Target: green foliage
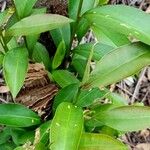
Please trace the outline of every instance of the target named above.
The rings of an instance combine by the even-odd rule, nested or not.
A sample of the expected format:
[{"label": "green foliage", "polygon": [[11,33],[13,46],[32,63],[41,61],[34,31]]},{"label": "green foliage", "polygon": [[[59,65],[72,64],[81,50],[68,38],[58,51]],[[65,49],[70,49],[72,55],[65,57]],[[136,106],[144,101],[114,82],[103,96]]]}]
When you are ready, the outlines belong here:
[{"label": "green foliage", "polygon": [[18,47],[20,48],[15,48],[7,52],[5,56],[4,57],[3,63],[4,71],[4,75],[7,85],[8,85],[11,92],[13,96],[13,98],[15,98],[20,90],[22,86],[27,72],[28,62],[28,56],[27,49],[23,47]]},{"label": "green foliage", "polygon": [[[15,9],[12,8],[0,13],[0,65],[3,69],[4,78],[6,83],[9,88],[14,100],[22,87],[26,76],[29,61],[43,63],[49,74],[50,79],[57,84],[59,90],[53,101],[51,120],[47,119],[42,122],[40,117],[34,112],[22,105],[12,103],[4,104],[0,104],[0,124],[6,126],[0,133],[0,149],[17,150],[29,149],[44,150],[52,149],[53,150],[84,150],[89,149],[104,150],[115,149],[128,150],[127,146],[120,141],[116,139],[120,131],[126,132],[139,130],[149,127],[150,121],[150,108],[136,105],[128,106],[127,102],[124,98],[117,94],[109,91],[106,87],[140,71],[144,67],[150,64],[150,16],[141,10],[127,6],[119,5],[115,6],[107,5],[108,0],[90,0],[88,3],[87,0],[68,0],[68,18],[64,16],[53,14],[46,14],[46,8],[33,8],[37,0],[13,0]],[[97,42],[80,44],[84,35],[91,29],[96,37]],[[41,44],[40,35],[44,32],[50,34],[56,47],[51,47],[47,49],[51,43]],[[103,99],[107,99],[108,103],[103,103]],[[137,42],[130,40],[134,38]]]},{"label": "green foliage", "polygon": [[25,18],[21,20],[8,29],[8,31],[6,33],[7,36],[13,36],[30,35],[37,34],[54,29],[55,29],[64,25],[70,22],[72,22],[72,20],[62,16],[53,14],[36,14],[38,15],[33,15]]},{"label": "green foliage", "polygon": [[59,150],[60,148],[63,150],[78,149],[78,148],[80,141],[81,136],[83,131],[83,113],[82,109],[75,106],[70,103],[64,102],[59,105],[57,109],[50,128],[50,141],[52,144],[50,145],[50,149],[53,150]]},{"label": "green foliage", "polygon": [[24,106],[17,104],[13,104],[9,103],[11,104],[1,104],[0,107],[0,123],[6,125],[14,127],[27,127],[32,126],[38,124],[40,124],[40,117],[36,114],[30,110],[28,109]]}]

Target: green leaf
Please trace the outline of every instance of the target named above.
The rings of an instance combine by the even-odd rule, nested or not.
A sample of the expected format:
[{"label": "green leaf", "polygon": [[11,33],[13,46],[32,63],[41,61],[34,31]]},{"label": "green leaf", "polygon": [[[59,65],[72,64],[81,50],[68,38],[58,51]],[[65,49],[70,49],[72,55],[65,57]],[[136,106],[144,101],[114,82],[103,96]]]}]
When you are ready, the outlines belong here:
[{"label": "green leaf", "polygon": [[13,98],[15,98],[23,85],[27,71],[28,63],[28,56],[27,49],[22,47],[23,48],[19,47],[21,48],[15,48],[7,52],[4,58],[3,62],[4,74],[5,80],[12,94]]},{"label": "green leaf", "polygon": [[[150,22],[150,15],[138,9],[131,7],[123,5],[116,5],[114,6],[110,5],[106,5],[108,6],[104,6],[93,9],[86,13],[87,14],[83,17],[87,18],[88,21],[95,26],[96,24],[97,28],[99,26],[105,27],[107,29],[111,29],[120,33],[128,36],[132,36],[149,45],[150,45],[150,30],[149,26]],[[135,17],[135,13],[137,16],[139,17]],[[127,12],[129,13],[126,13]]]},{"label": "green leaf", "polygon": [[27,16],[32,12],[32,8],[36,2],[38,0],[26,0],[22,1],[18,0],[13,0],[14,3],[17,11],[18,16],[20,19]]},{"label": "green leaf", "polygon": [[95,1],[96,0],[90,0],[87,4],[87,2],[88,1],[84,0],[83,1],[81,8],[80,7],[81,0],[75,0],[77,1],[71,0],[69,0],[68,6],[69,16],[71,18],[75,20],[77,19],[79,8],[80,10],[80,14],[78,15],[81,15],[87,11],[88,10],[94,7]]},{"label": "green leaf", "polygon": [[63,102],[68,102],[72,103],[76,97],[76,96],[78,92],[79,85],[77,84],[72,84],[70,85],[69,85],[60,90],[56,96],[55,95],[53,106],[53,110],[55,111],[59,104]]},{"label": "green leaf", "polygon": [[[28,52],[29,52],[29,58],[32,58],[33,52],[34,51],[34,47],[37,47],[38,44],[37,43],[38,38],[41,36],[39,34],[38,35],[35,34],[35,35],[29,35],[29,36],[27,36],[25,38],[26,39],[26,44],[27,44]],[[36,46],[35,46],[36,45]],[[36,55],[36,54],[35,55]]]},{"label": "green leaf", "polygon": [[62,43],[62,39],[65,43],[66,48],[68,51],[70,44],[70,39],[71,39],[70,35],[71,37],[70,24],[66,24],[66,25],[60,28],[56,29],[50,31],[50,33],[53,39],[56,46],[57,48],[59,45],[61,41]]},{"label": "green leaf", "polygon": [[7,33],[6,31],[6,36],[13,36],[30,35],[37,34],[54,29],[61,27],[73,21],[63,16],[58,15],[54,14],[39,14],[37,15],[33,15],[25,18],[21,20],[8,29]]},{"label": "green leaf", "polygon": [[2,66],[4,57],[4,54],[0,52],[0,66]]},{"label": "green leaf", "polygon": [[55,81],[63,88],[71,84],[78,83],[79,84],[80,83],[78,79],[70,72],[66,70],[55,70],[57,71],[53,71],[52,76]]},{"label": "green leaf", "polygon": [[46,69],[50,69],[51,65],[51,63],[48,51],[47,50],[44,45],[43,45],[40,43],[38,41],[34,47],[32,58],[33,60],[37,62],[42,63],[44,64]]},{"label": "green leaf", "polygon": [[86,67],[87,59],[84,57],[80,55],[76,54],[73,56],[72,63],[72,65],[74,68],[78,73],[81,78],[83,78],[84,72]]},{"label": "green leaf", "polygon": [[0,124],[14,127],[27,127],[39,124],[40,122],[40,117],[35,113],[29,109],[24,106],[17,104],[0,104]]},{"label": "green leaf", "polygon": [[8,142],[9,138],[10,140],[10,128],[6,127],[4,128],[3,129],[0,133],[0,145],[5,143]]},{"label": "green leaf", "polygon": [[[24,37],[26,38],[26,42],[29,53],[30,59],[32,57],[34,46],[35,46],[37,41],[40,36],[39,34],[35,35],[37,34],[33,35],[31,35]],[[46,8],[37,8],[39,9],[34,9],[32,10],[32,14],[30,15],[42,14],[46,13]]]},{"label": "green leaf", "polygon": [[99,60],[105,55],[114,50],[114,47],[101,43],[96,43],[94,46],[94,43],[90,43],[86,44],[82,44],[78,46],[73,50],[75,54],[81,55],[82,56],[86,58],[88,58],[90,51],[91,48],[94,47],[93,50],[93,58],[91,59],[95,60]]},{"label": "green leaf", "polygon": [[107,111],[96,113],[93,117],[94,120],[97,120],[104,123],[106,125],[117,130],[124,131],[132,131],[141,130],[149,127],[150,123],[150,109],[149,107],[139,106],[121,106],[123,107],[119,107],[112,109],[111,109]]},{"label": "green leaf", "polygon": [[90,27],[90,25],[88,21],[86,20],[88,19],[83,18],[82,17],[79,21],[77,28],[76,35],[77,33],[77,37],[80,43],[80,41],[81,41],[83,37],[87,32]]},{"label": "green leaf", "polygon": [[48,121],[41,125],[39,129],[40,129],[40,140],[39,138],[40,143],[47,144],[49,140],[49,132],[51,123],[51,119],[50,121]]},{"label": "green leaf", "polygon": [[[123,98],[123,97],[116,93],[110,92],[107,94],[106,94],[105,98],[106,98],[112,101],[113,104],[119,106],[127,105],[127,100]],[[106,89],[106,91],[107,91],[107,90]]]},{"label": "green leaf", "polygon": [[65,56],[66,51],[65,42],[62,40],[57,48],[56,53],[55,51],[55,55],[52,62],[52,68],[55,69],[60,66]]},{"label": "green leaf", "polygon": [[17,146],[13,143],[7,143],[9,142],[5,143],[0,145],[0,150],[15,150],[13,149]]},{"label": "green leaf", "polygon": [[4,19],[6,19],[6,16],[8,11],[6,10],[2,12],[0,12],[0,28],[1,26],[4,22]]},{"label": "green leaf", "polygon": [[110,1],[108,0],[99,0],[99,5],[103,5],[108,3]]},{"label": "green leaf", "polygon": [[29,142],[33,143],[35,136],[35,131],[25,131],[27,132],[19,136],[18,137],[18,141],[19,145],[26,144],[24,143]]},{"label": "green leaf", "polygon": [[103,87],[121,80],[129,76],[134,74],[140,70],[144,67],[150,64],[150,46],[146,45],[142,43],[134,43],[132,44],[123,46],[116,49],[106,55],[97,63],[95,68],[92,72],[89,80],[86,84],[85,87],[93,87],[98,86]]},{"label": "green leaf", "polygon": [[92,27],[93,32],[99,42],[100,41],[102,43],[109,45],[113,47],[118,47],[123,45],[128,44],[130,43],[129,39],[124,35],[110,29],[105,28],[94,25]]},{"label": "green leaf", "polygon": [[101,134],[88,133],[84,133],[82,136],[79,147],[79,150],[128,150],[128,147],[118,140],[115,139],[107,135]]},{"label": "green leaf", "polygon": [[87,60],[85,68],[84,73],[82,80],[82,84],[83,84],[87,81],[88,81],[90,75],[91,67],[91,63],[93,55],[94,47],[96,45],[93,45],[90,50],[89,55],[87,59]]},{"label": "green leaf", "polygon": [[50,145],[50,149],[53,150],[77,150],[79,145],[80,140],[83,130],[83,113],[82,109],[78,108],[78,107],[73,105],[70,103],[65,102],[61,104],[60,104],[57,109],[50,128],[50,141],[52,144]]},{"label": "green leaf", "polygon": [[99,100],[105,96],[106,92],[104,91],[100,91],[100,89],[98,88],[92,88],[94,89],[86,90],[81,90],[79,96],[78,95],[77,100],[75,104],[78,106],[83,107],[87,107],[94,103],[95,102],[99,101]]}]

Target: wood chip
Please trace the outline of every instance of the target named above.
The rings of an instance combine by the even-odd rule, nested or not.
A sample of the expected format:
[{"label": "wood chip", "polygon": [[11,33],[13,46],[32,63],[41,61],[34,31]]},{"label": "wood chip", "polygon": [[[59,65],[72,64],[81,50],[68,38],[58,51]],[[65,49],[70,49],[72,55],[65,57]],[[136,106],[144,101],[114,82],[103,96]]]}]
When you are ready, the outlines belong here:
[{"label": "wood chip", "polygon": [[0,86],[0,92],[1,94],[6,93],[8,93],[10,91],[8,87],[9,86]]}]

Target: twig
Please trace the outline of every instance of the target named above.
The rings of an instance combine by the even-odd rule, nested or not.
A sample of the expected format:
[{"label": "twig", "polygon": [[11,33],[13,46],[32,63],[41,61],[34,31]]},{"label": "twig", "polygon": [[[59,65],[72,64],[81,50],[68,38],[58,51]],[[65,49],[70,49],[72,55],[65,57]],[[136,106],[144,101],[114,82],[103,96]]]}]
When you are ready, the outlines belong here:
[{"label": "twig", "polygon": [[0,101],[4,103],[8,103],[8,102],[1,98],[0,97]]},{"label": "twig", "polygon": [[139,79],[137,83],[133,94],[130,102],[132,105],[134,103],[135,99],[139,92],[139,90],[141,86],[141,82],[142,82],[147,69],[147,67],[145,67],[142,71],[140,75]]}]

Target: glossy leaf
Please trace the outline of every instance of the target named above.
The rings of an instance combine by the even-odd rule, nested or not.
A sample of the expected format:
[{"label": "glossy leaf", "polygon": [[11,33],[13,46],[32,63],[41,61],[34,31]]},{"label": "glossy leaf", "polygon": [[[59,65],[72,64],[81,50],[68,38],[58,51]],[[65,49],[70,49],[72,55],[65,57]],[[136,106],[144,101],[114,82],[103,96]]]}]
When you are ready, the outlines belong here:
[{"label": "glossy leaf", "polygon": [[14,3],[17,11],[17,13],[20,19],[21,18],[28,16],[31,12],[32,10],[32,8],[36,2],[38,0],[26,0],[22,1],[18,0],[13,0]]},{"label": "glossy leaf", "polygon": [[44,64],[46,69],[50,69],[51,63],[48,51],[47,50],[43,44],[42,46],[42,44],[37,42],[35,46],[34,47],[32,58],[33,60],[37,62],[42,63]]},{"label": "glossy leaf", "polygon": [[115,139],[107,135],[101,134],[88,133],[84,133],[82,136],[80,143],[79,150],[111,150],[109,149],[114,150],[128,150],[128,147],[118,140]]},{"label": "glossy leaf", "polygon": [[11,36],[11,35],[15,36],[26,35],[30,35],[37,34],[50,30],[58,28],[71,22],[73,21],[63,16],[58,15],[54,14],[39,14],[37,15],[33,15],[25,18],[21,20],[8,29],[8,30],[6,34],[7,36]]},{"label": "glossy leaf", "polygon": [[96,102],[98,101],[106,95],[105,91],[100,91],[100,89],[98,88],[92,88],[94,89],[86,90],[81,90],[79,96],[78,95],[77,100],[75,104],[78,106],[82,107],[86,107],[89,106],[95,102]]},{"label": "glossy leaf", "polygon": [[[93,9],[86,13],[87,14],[83,17],[87,18],[90,23],[95,25],[97,26],[101,26],[109,29],[109,28],[122,34],[124,34],[128,36],[132,36],[149,45],[150,45],[150,30],[149,26],[150,22],[150,16],[144,12],[138,9],[131,7],[123,5],[117,5],[111,6],[113,5],[106,5],[108,6],[104,6]],[[139,17],[135,17],[135,13],[137,16]],[[126,13],[127,12],[129,13]]]},{"label": "glossy leaf", "polygon": [[57,109],[50,128],[50,141],[52,144],[50,145],[50,149],[53,150],[77,150],[79,145],[80,140],[83,130],[83,110],[75,106],[70,103],[65,102],[65,103],[60,104]]},{"label": "glossy leaf", "polygon": [[139,106],[123,106],[118,108],[110,109],[110,110],[98,113],[98,111],[93,117],[94,119],[104,123],[104,124],[113,128],[117,130],[124,131],[134,131],[144,129],[149,127],[150,123],[150,109],[149,107]]},{"label": "glossy leaf", "polygon": [[52,68],[55,69],[60,66],[65,56],[66,51],[65,42],[62,40],[57,48],[57,49],[54,56],[52,63]]},{"label": "glossy leaf", "polygon": [[29,109],[24,106],[17,104],[0,104],[0,124],[14,127],[27,127],[39,124],[40,122],[40,117],[35,113]]},{"label": "glossy leaf", "polygon": [[94,25],[92,27],[93,32],[99,42],[100,41],[102,43],[109,45],[113,47],[118,47],[123,45],[128,44],[130,43],[129,39],[124,35],[110,29],[105,28]]},{"label": "glossy leaf", "polygon": [[115,50],[114,50],[106,55],[97,63],[95,68],[92,72],[89,80],[86,84],[85,87],[93,87],[98,86],[103,87],[121,80],[122,79],[134,74],[147,65],[149,65],[150,63],[150,47],[147,45],[140,43],[136,43],[128,45],[127,45],[120,47]]},{"label": "glossy leaf", "polygon": [[73,74],[66,70],[55,70],[57,71],[53,71],[52,76],[55,81],[63,88],[71,84],[78,83],[79,85],[79,81]]},{"label": "glossy leaf", "polygon": [[53,111],[55,111],[59,104],[63,102],[70,102],[70,103],[74,102],[75,97],[76,98],[78,91],[79,85],[77,84],[73,84],[69,85],[60,90],[56,96],[55,95],[53,106]]},{"label": "glossy leaf", "polygon": [[15,98],[23,85],[27,71],[28,63],[28,56],[27,49],[22,47],[23,48],[19,47],[21,48],[15,48],[7,52],[4,58],[3,62],[4,74],[5,80],[12,94],[13,98]]}]

